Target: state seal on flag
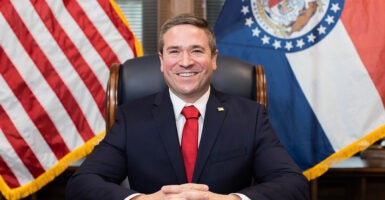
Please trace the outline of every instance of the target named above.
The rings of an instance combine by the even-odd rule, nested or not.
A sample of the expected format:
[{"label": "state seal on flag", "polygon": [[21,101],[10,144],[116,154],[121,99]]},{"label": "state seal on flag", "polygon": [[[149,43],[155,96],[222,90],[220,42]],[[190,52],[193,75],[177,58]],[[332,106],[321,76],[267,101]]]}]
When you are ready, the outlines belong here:
[{"label": "state seal on flag", "polygon": [[245,20],[245,24],[251,31],[252,36],[256,38],[259,46],[266,46],[266,47],[287,52],[297,52],[308,48],[316,44],[328,35],[334,27],[340,18],[345,0],[242,0],[243,4],[241,10]]}]

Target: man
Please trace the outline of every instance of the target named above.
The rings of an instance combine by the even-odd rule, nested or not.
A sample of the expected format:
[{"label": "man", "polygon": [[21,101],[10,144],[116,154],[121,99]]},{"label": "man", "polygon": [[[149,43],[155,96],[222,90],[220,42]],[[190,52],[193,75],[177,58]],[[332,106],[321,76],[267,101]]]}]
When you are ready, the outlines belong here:
[{"label": "man", "polygon": [[[161,61],[160,69],[169,88],[162,92],[126,104],[118,108],[115,123],[105,138],[94,150],[68,183],[67,199],[122,199],[143,200],[178,199],[191,200],[280,199],[308,199],[308,182],[282,146],[275,135],[263,106],[253,101],[221,93],[209,85],[216,67],[216,59],[218,53],[213,32],[206,21],[188,14],[181,14],[167,21],[162,27],[159,39],[159,57]],[[186,138],[184,124],[191,123],[188,117],[184,117],[186,107],[191,108],[192,104],[197,115],[195,121],[196,142],[200,146],[184,150],[194,140]],[[130,189],[119,185],[128,176]],[[193,152],[194,148],[199,150],[190,157],[189,151]]]}]

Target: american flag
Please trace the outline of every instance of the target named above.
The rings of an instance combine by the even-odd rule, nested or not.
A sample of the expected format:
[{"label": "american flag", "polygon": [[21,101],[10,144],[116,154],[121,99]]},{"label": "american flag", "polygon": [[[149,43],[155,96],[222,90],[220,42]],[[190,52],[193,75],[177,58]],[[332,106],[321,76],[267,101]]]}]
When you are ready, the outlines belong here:
[{"label": "american flag", "polygon": [[90,1],[58,0],[37,0],[33,1],[23,0],[2,0],[0,6],[0,138],[0,189],[3,196],[8,199],[19,199],[34,193],[65,170],[71,163],[87,155],[96,143],[105,135],[105,123],[104,108],[106,85],[109,72],[109,66],[113,63],[120,63],[130,58],[142,55],[142,49],[129,27],[118,7],[113,1],[105,0]]}]

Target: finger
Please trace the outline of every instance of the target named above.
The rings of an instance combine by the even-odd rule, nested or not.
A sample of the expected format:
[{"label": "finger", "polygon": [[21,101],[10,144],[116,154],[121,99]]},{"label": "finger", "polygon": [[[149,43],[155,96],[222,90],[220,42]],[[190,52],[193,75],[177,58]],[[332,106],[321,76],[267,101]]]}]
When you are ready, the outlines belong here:
[{"label": "finger", "polygon": [[207,191],[193,190],[185,190],[179,193],[173,193],[165,194],[164,199],[169,200],[204,200],[208,200],[209,199],[209,195]]},{"label": "finger", "polygon": [[182,184],[182,187],[189,189],[196,190],[204,191],[208,191],[209,189],[208,185],[203,184],[191,183],[185,183],[187,184]]},{"label": "finger", "polygon": [[207,185],[202,184],[198,184],[188,183],[190,184],[174,185],[168,185],[164,186],[161,188],[162,192],[166,193],[167,194],[173,194],[180,193],[184,191],[192,190],[207,191],[209,189]]}]

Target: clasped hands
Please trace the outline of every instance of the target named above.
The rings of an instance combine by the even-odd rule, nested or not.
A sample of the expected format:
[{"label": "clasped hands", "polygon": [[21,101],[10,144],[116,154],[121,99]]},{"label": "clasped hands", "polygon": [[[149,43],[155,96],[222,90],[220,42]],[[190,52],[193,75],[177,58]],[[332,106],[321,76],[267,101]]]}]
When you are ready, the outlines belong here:
[{"label": "clasped hands", "polygon": [[241,198],[234,194],[225,195],[214,193],[210,191],[208,186],[203,184],[187,183],[188,184],[174,185],[168,185],[164,186],[158,191],[154,193],[150,194],[142,194],[135,197],[131,200],[240,200]]}]

